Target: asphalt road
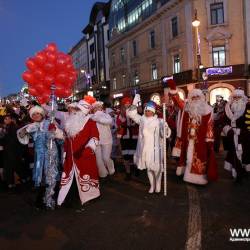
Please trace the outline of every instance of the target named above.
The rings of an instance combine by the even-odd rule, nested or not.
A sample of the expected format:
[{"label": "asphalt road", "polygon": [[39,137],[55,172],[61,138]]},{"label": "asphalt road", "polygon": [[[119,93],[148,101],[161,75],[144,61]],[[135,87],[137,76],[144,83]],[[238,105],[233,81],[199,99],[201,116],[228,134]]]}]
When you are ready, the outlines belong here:
[{"label": "asphalt road", "polygon": [[250,242],[230,242],[230,228],[250,228],[250,178],[241,184],[234,184],[229,174],[223,170],[222,155],[218,155],[220,178],[218,182],[209,184],[205,188],[187,184],[175,176],[173,164],[169,164],[168,187],[168,196],[164,198],[163,194],[155,194],[151,195],[147,193],[149,186],[143,172],[139,178],[135,177],[129,182],[124,181],[124,173],[118,173],[111,179],[101,185],[102,197],[89,204],[81,211],[77,196],[63,207],[54,211],[38,211],[31,205],[34,195],[30,188],[23,188],[14,194],[9,194],[4,191],[0,191],[0,250],[20,249],[53,250],[60,249],[64,250],[77,249],[81,250],[116,249],[136,250],[145,249],[156,250],[163,249],[250,249]]}]

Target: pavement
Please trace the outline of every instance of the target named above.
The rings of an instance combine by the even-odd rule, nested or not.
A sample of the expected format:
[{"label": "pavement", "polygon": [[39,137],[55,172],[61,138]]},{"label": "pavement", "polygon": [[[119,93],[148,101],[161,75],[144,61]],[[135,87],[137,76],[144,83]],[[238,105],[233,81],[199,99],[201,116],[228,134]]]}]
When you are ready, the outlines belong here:
[{"label": "pavement", "polygon": [[134,177],[128,182],[124,180],[124,173],[116,173],[113,178],[101,183],[101,190],[102,194],[100,198],[88,204],[81,210],[76,192],[74,199],[61,208],[54,211],[36,210],[32,205],[34,194],[30,187],[21,188],[17,193],[10,194],[5,191],[0,191],[0,250],[18,249],[22,250],[37,249],[68,250],[72,249],[85,250],[109,250],[116,249],[135,250],[186,249],[250,249],[250,242],[230,242],[230,228],[250,229],[250,178],[239,184],[235,184],[232,180],[230,174],[223,169],[223,155],[219,153],[218,158],[220,178],[218,182],[209,184],[204,187],[192,185],[185,183],[179,178],[175,176],[174,161],[169,161],[168,172],[168,191],[166,197],[162,194],[148,194],[149,185],[145,173],[141,173],[139,177]]}]

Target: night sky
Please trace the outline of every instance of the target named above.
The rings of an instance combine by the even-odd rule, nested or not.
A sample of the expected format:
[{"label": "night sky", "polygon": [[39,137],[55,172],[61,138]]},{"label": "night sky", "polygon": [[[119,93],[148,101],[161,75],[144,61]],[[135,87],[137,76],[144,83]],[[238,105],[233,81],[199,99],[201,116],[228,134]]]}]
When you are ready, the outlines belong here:
[{"label": "night sky", "polygon": [[[68,52],[72,46],[78,42],[82,36],[82,30],[88,22],[91,9],[93,4],[98,1],[92,0],[0,0],[0,97],[12,93],[18,92],[23,84],[21,75],[25,68],[25,62],[26,58],[34,55],[38,51],[42,49],[50,42],[55,42],[61,51]],[[97,0],[100,2],[108,2],[104,0]]]}]

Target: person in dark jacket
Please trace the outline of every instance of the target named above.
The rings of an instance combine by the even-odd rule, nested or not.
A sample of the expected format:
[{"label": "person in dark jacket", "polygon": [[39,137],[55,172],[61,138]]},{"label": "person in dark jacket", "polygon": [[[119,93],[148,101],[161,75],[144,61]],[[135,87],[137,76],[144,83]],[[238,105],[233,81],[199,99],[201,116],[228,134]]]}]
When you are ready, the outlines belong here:
[{"label": "person in dark jacket", "polygon": [[23,175],[21,167],[22,159],[21,160],[22,150],[21,145],[18,140],[17,137],[16,133],[18,128],[16,124],[16,118],[12,115],[14,114],[6,114],[4,117],[4,122],[3,127],[1,131],[1,143],[3,147],[3,160],[4,178],[7,184],[10,189],[14,187],[15,187],[15,172],[22,180],[23,176]]}]

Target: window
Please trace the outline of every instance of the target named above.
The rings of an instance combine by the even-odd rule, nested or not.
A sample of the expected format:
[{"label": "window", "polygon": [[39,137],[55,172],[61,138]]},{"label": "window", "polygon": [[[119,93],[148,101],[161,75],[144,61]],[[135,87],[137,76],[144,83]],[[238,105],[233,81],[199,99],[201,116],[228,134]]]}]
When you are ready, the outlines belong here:
[{"label": "window", "polygon": [[151,79],[153,80],[157,80],[158,78],[157,71],[157,67],[155,63],[151,65]]},{"label": "window", "polygon": [[107,39],[109,42],[110,38],[110,33],[108,29],[107,31]]},{"label": "window", "polygon": [[136,72],[135,70],[133,82],[135,86],[136,85],[139,84],[139,78],[137,70]]},{"label": "window", "polygon": [[151,31],[150,34],[150,47],[151,49],[155,48],[155,31]]},{"label": "window", "polygon": [[92,54],[94,51],[94,43],[90,45],[90,53]]},{"label": "window", "polygon": [[113,78],[113,89],[115,90],[117,87],[117,82],[116,78]]},{"label": "window", "polygon": [[175,55],[174,54],[173,61],[173,72],[175,73],[179,73],[180,71],[180,58],[179,54]]},{"label": "window", "polygon": [[219,47],[214,47],[212,48],[213,62],[213,66],[224,66],[226,65],[226,61],[225,46],[217,46]]},{"label": "window", "polygon": [[115,53],[113,51],[111,57],[112,66],[115,66]]},{"label": "window", "polygon": [[126,87],[126,81],[125,83],[126,77],[125,73],[123,76],[122,74],[122,87]]},{"label": "window", "polygon": [[173,38],[177,36],[178,36],[178,21],[177,17],[173,17],[175,18],[172,18],[171,22],[172,24],[172,36]]},{"label": "window", "polygon": [[137,55],[137,44],[135,40],[132,42],[133,54],[133,56],[136,57]]},{"label": "window", "polygon": [[91,69],[94,69],[95,67],[95,59],[92,59],[91,62]]},{"label": "window", "polygon": [[125,62],[125,52],[124,48],[121,48],[120,51],[121,58],[121,62]]},{"label": "window", "polygon": [[223,3],[215,3],[210,5],[211,20],[211,24],[213,25],[220,24],[224,23],[224,12]]}]

